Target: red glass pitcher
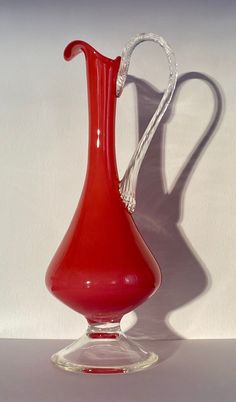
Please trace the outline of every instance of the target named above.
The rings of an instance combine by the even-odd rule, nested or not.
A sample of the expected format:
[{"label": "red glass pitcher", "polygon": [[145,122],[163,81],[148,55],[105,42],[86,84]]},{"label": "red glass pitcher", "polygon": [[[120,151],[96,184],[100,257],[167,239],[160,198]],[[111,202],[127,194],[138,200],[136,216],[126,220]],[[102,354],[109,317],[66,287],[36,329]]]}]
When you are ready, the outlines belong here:
[{"label": "red glass pitcher", "polygon": [[[84,315],[89,323],[86,334],[71,345],[52,356],[52,362],[66,370],[87,373],[124,373],[136,371],[155,364],[158,358],[156,354],[145,351],[120,331],[120,321],[123,315],[131,311],[141,304],[157,290],[161,281],[161,275],[159,267],[140,234],[132,217],[135,206],[135,192],[138,173],[145,154],[158,125],[171,99],[175,87],[177,75],[174,55],[169,45],[159,36],[152,34],[139,34],[128,42],[121,56],[113,60],[102,55],[87,43],[77,40],[70,43],[65,49],[64,56],[66,60],[70,60],[82,51],[85,55],[87,68],[89,114],[89,143],[87,172],[81,197],[72,221],[64,238],[50,264],[46,276],[47,287],[58,299],[76,311]],[[170,71],[169,83],[157,110],[150,122],[133,156],[122,180],[118,178],[115,149],[115,122],[116,98],[121,94],[127,75],[131,55],[135,47],[140,43],[149,40],[159,43],[165,51],[168,59]]]}]

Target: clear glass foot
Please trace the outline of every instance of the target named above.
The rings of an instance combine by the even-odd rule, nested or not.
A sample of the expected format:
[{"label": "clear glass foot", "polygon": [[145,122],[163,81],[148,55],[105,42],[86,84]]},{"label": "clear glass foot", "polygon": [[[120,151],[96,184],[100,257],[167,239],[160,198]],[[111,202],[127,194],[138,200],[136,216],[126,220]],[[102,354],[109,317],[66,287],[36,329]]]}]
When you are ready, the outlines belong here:
[{"label": "clear glass foot", "polygon": [[89,326],[85,335],[73,343],[52,356],[51,359],[54,364],[63,369],[68,371],[95,374],[121,374],[135,372],[152,366],[156,364],[158,360],[158,356],[154,353],[144,351],[139,345],[132,341],[121,332],[119,324],[98,324]]}]

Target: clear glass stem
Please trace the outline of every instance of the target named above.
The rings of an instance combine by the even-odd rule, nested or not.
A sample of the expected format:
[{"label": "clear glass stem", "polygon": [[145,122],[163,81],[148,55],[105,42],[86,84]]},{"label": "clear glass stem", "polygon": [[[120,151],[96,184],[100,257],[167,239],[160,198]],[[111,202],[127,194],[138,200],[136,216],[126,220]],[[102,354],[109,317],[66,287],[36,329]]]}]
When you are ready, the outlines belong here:
[{"label": "clear glass stem", "polygon": [[143,350],[137,343],[130,339],[121,331],[119,323],[96,323],[88,326],[87,332],[78,340],[55,354],[51,358],[52,362],[57,366],[67,371],[78,372],[86,374],[124,374],[142,370],[156,364],[158,360],[158,356],[154,353]]},{"label": "clear glass stem", "polygon": [[132,38],[126,45],[122,53],[120,66],[117,79],[117,89],[116,93],[118,98],[120,96],[124,87],[128,72],[128,70],[132,53],[137,45],[145,41],[152,41],[159,44],[163,49],[168,59],[169,71],[169,78],[168,85],[165,91],[156,111],[150,121],[133,155],[131,159],[128,167],[120,183],[120,189],[121,197],[127,208],[131,213],[134,212],[136,202],[135,197],[138,174],[143,160],[151,141],[164,114],[171,100],[175,87],[177,79],[177,67],[174,54],[170,46],[162,37],[152,33],[141,33]]}]

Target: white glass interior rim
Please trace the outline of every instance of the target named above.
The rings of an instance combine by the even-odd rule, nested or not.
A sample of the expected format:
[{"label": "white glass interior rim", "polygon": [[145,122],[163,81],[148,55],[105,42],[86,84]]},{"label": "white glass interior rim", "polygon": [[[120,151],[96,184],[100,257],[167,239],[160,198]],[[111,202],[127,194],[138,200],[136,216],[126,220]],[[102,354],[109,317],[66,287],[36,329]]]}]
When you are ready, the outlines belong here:
[{"label": "white glass interior rim", "polygon": [[170,102],[175,89],[177,78],[177,66],[174,53],[171,47],[164,38],[153,33],[140,33],[129,40],[122,52],[120,66],[117,78],[116,93],[117,97],[121,96],[127,77],[131,56],[136,46],[145,41],[152,41],[160,45],[163,49],[167,57],[169,69],[169,78],[167,87],[160,102],[145,131],[137,146],[137,147],[131,159],[128,167],[120,184],[120,191],[122,199],[131,214],[134,211],[136,203],[135,196],[138,173],[143,160],[152,138]]}]

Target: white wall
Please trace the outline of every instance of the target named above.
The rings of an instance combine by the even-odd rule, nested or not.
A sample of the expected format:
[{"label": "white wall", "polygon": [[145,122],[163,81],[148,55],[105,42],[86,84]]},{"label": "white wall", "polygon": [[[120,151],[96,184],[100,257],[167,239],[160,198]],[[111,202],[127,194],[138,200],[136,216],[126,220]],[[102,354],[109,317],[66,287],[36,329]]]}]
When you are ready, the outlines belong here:
[{"label": "white wall", "polygon": [[[163,286],[155,296],[124,320],[125,327],[132,327],[133,334],[165,338],[232,338],[236,336],[235,262],[236,258],[235,240],[236,236],[235,130],[236,124],[235,110],[236,98],[235,63],[236,5],[235,1],[150,1],[141,2],[77,1],[44,1],[37,2],[18,1],[0,1],[0,47],[1,51],[0,82],[0,181],[1,185],[0,210],[1,217],[0,236],[0,337],[21,338],[73,338],[82,333],[86,325],[84,318],[69,309],[51,296],[45,288],[44,277],[47,266],[66,230],[75,209],[82,187],[86,163],[87,133],[87,111],[85,65],[83,56],[68,64],[62,58],[64,46],[72,39],[84,39],[107,56],[114,57],[120,54],[125,43],[132,35],[141,31],[162,34],[172,45],[177,56],[180,79],[172,108],[152,145],[140,175],[137,210],[135,218],[148,244],[161,263],[164,279]],[[139,100],[144,106],[139,115],[140,128],[167,81],[167,66],[162,52],[152,44],[143,44],[134,54],[130,74],[146,79],[156,90],[137,81]],[[138,129],[137,95],[134,84],[129,84],[118,102],[117,139],[119,170],[123,173],[136,142]],[[162,184],[165,180],[169,194],[174,187],[175,179],[188,158],[190,162],[171,196],[164,195]],[[208,142],[200,144],[199,155],[191,157],[192,150],[204,135],[210,137]],[[161,145],[164,152],[162,171],[159,162]],[[145,99],[150,102],[150,109],[145,106]]]}]

